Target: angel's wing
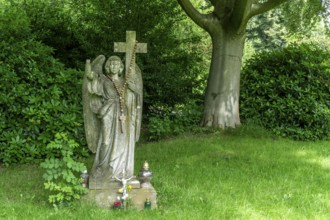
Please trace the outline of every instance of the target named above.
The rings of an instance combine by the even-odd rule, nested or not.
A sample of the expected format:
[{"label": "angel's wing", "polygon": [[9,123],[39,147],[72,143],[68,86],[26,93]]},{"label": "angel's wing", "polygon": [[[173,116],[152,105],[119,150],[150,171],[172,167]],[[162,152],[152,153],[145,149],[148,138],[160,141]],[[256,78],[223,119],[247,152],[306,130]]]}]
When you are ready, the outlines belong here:
[{"label": "angel's wing", "polygon": [[96,117],[95,110],[97,106],[101,106],[101,97],[94,95],[89,93],[88,86],[90,86],[90,81],[87,77],[88,75],[93,74],[97,77],[103,73],[103,65],[105,61],[105,56],[100,55],[94,60],[91,65],[88,59],[85,67],[85,72],[84,76],[82,89],[83,109],[84,120],[85,132],[88,148],[94,153],[95,153],[99,144],[99,137],[101,128],[101,124],[100,119]]},{"label": "angel's wing", "polygon": [[142,74],[140,69],[136,64],[135,66],[135,73],[137,90],[137,109],[136,124],[135,141],[137,141],[139,140],[141,127],[142,121],[142,116],[143,98],[143,85]]}]

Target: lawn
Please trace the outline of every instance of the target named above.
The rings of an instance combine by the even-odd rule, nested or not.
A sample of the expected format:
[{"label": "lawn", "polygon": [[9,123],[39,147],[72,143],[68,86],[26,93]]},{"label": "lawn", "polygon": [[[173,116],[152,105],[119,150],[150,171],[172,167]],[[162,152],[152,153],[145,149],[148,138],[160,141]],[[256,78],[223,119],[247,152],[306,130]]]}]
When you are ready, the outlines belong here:
[{"label": "lawn", "polygon": [[[190,134],[182,135],[174,139],[151,143],[139,143],[136,150],[136,173],[147,159],[154,174],[152,182],[158,194],[158,209],[149,211],[117,211],[99,208],[83,199],[67,207],[55,209],[50,206],[47,201],[48,194],[43,188],[42,169],[37,166],[29,165],[19,165],[8,167],[0,167],[0,219],[151,219],[320,219],[330,219],[330,141],[304,142],[275,138],[265,134],[259,129],[246,130],[242,129],[236,132],[214,132],[210,134]],[[87,166],[92,167],[93,155],[85,161]]]}]

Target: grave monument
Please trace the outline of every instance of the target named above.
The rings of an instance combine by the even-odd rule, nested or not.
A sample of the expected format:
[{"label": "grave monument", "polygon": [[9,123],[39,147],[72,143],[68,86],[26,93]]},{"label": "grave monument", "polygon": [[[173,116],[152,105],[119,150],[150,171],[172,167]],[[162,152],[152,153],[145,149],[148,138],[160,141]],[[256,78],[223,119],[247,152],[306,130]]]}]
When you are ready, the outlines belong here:
[{"label": "grave monument", "polygon": [[[126,42],[114,43],[114,52],[125,53],[125,62],[118,56],[110,56],[107,60],[104,55],[100,55],[91,62],[87,59],[85,69],[85,73],[82,92],[83,92],[83,104],[85,131],[87,143],[89,148],[95,155],[94,163],[90,173],[89,184],[90,192],[88,196],[102,206],[109,207],[119,199],[123,200],[130,199],[133,206],[139,209],[142,208],[145,200],[150,200],[156,208],[156,193],[151,184],[147,186],[141,184],[134,175],[134,157],[135,143],[139,140],[142,117],[143,91],[142,75],[141,71],[135,62],[136,53],[147,53],[147,43],[138,43],[136,40],[136,33],[133,31],[126,31]],[[128,185],[131,192],[127,192]]]}]

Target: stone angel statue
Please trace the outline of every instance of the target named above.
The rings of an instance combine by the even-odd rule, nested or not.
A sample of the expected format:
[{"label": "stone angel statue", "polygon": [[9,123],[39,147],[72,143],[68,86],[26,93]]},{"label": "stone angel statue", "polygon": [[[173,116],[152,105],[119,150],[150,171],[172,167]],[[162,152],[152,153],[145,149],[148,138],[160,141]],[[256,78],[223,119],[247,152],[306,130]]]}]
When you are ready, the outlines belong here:
[{"label": "stone angel statue", "polygon": [[96,154],[91,174],[92,181],[97,182],[108,181],[115,178],[126,178],[121,176],[124,170],[127,177],[133,176],[134,168],[134,155],[135,143],[139,140],[142,116],[143,87],[141,71],[134,62],[134,71],[126,70],[124,75],[124,65],[121,59],[117,56],[111,56],[106,60],[105,56],[99,55],[91,64],[89,60],[86,61],[85,74],[83,84],[83,104],[85,131],[88,146],[90,150]]}]

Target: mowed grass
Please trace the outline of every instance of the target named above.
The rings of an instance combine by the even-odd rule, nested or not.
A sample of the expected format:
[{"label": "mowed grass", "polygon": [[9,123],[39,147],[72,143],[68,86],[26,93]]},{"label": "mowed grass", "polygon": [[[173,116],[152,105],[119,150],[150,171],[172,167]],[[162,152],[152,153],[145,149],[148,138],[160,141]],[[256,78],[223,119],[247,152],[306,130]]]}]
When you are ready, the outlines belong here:
[{"label": "mowed grass", "polygon": [[[47,193],[43,188],[42,169],[32,165],[4,167],[0,168],[0,219],[330,219],[330,141],[308,142],[301,142],[284,139],[273,138],[260,130],[251,128],[247,130],[243,129],[236,132],[215,132],[211,134],[197,135],[188,134],[169,140],[151,143],[140,143],[136,150],[136,174],[141,167],[144,160],[148,161],[154,174],[152,182],[158,194],[158,209],[149,211],[138,211],[134,210],[120,211],[99,208],[84,200],[74,203],[70,206],[58,209],[52,208],[47,202]],[[93,156],[84,162],[91,168]]]}]

